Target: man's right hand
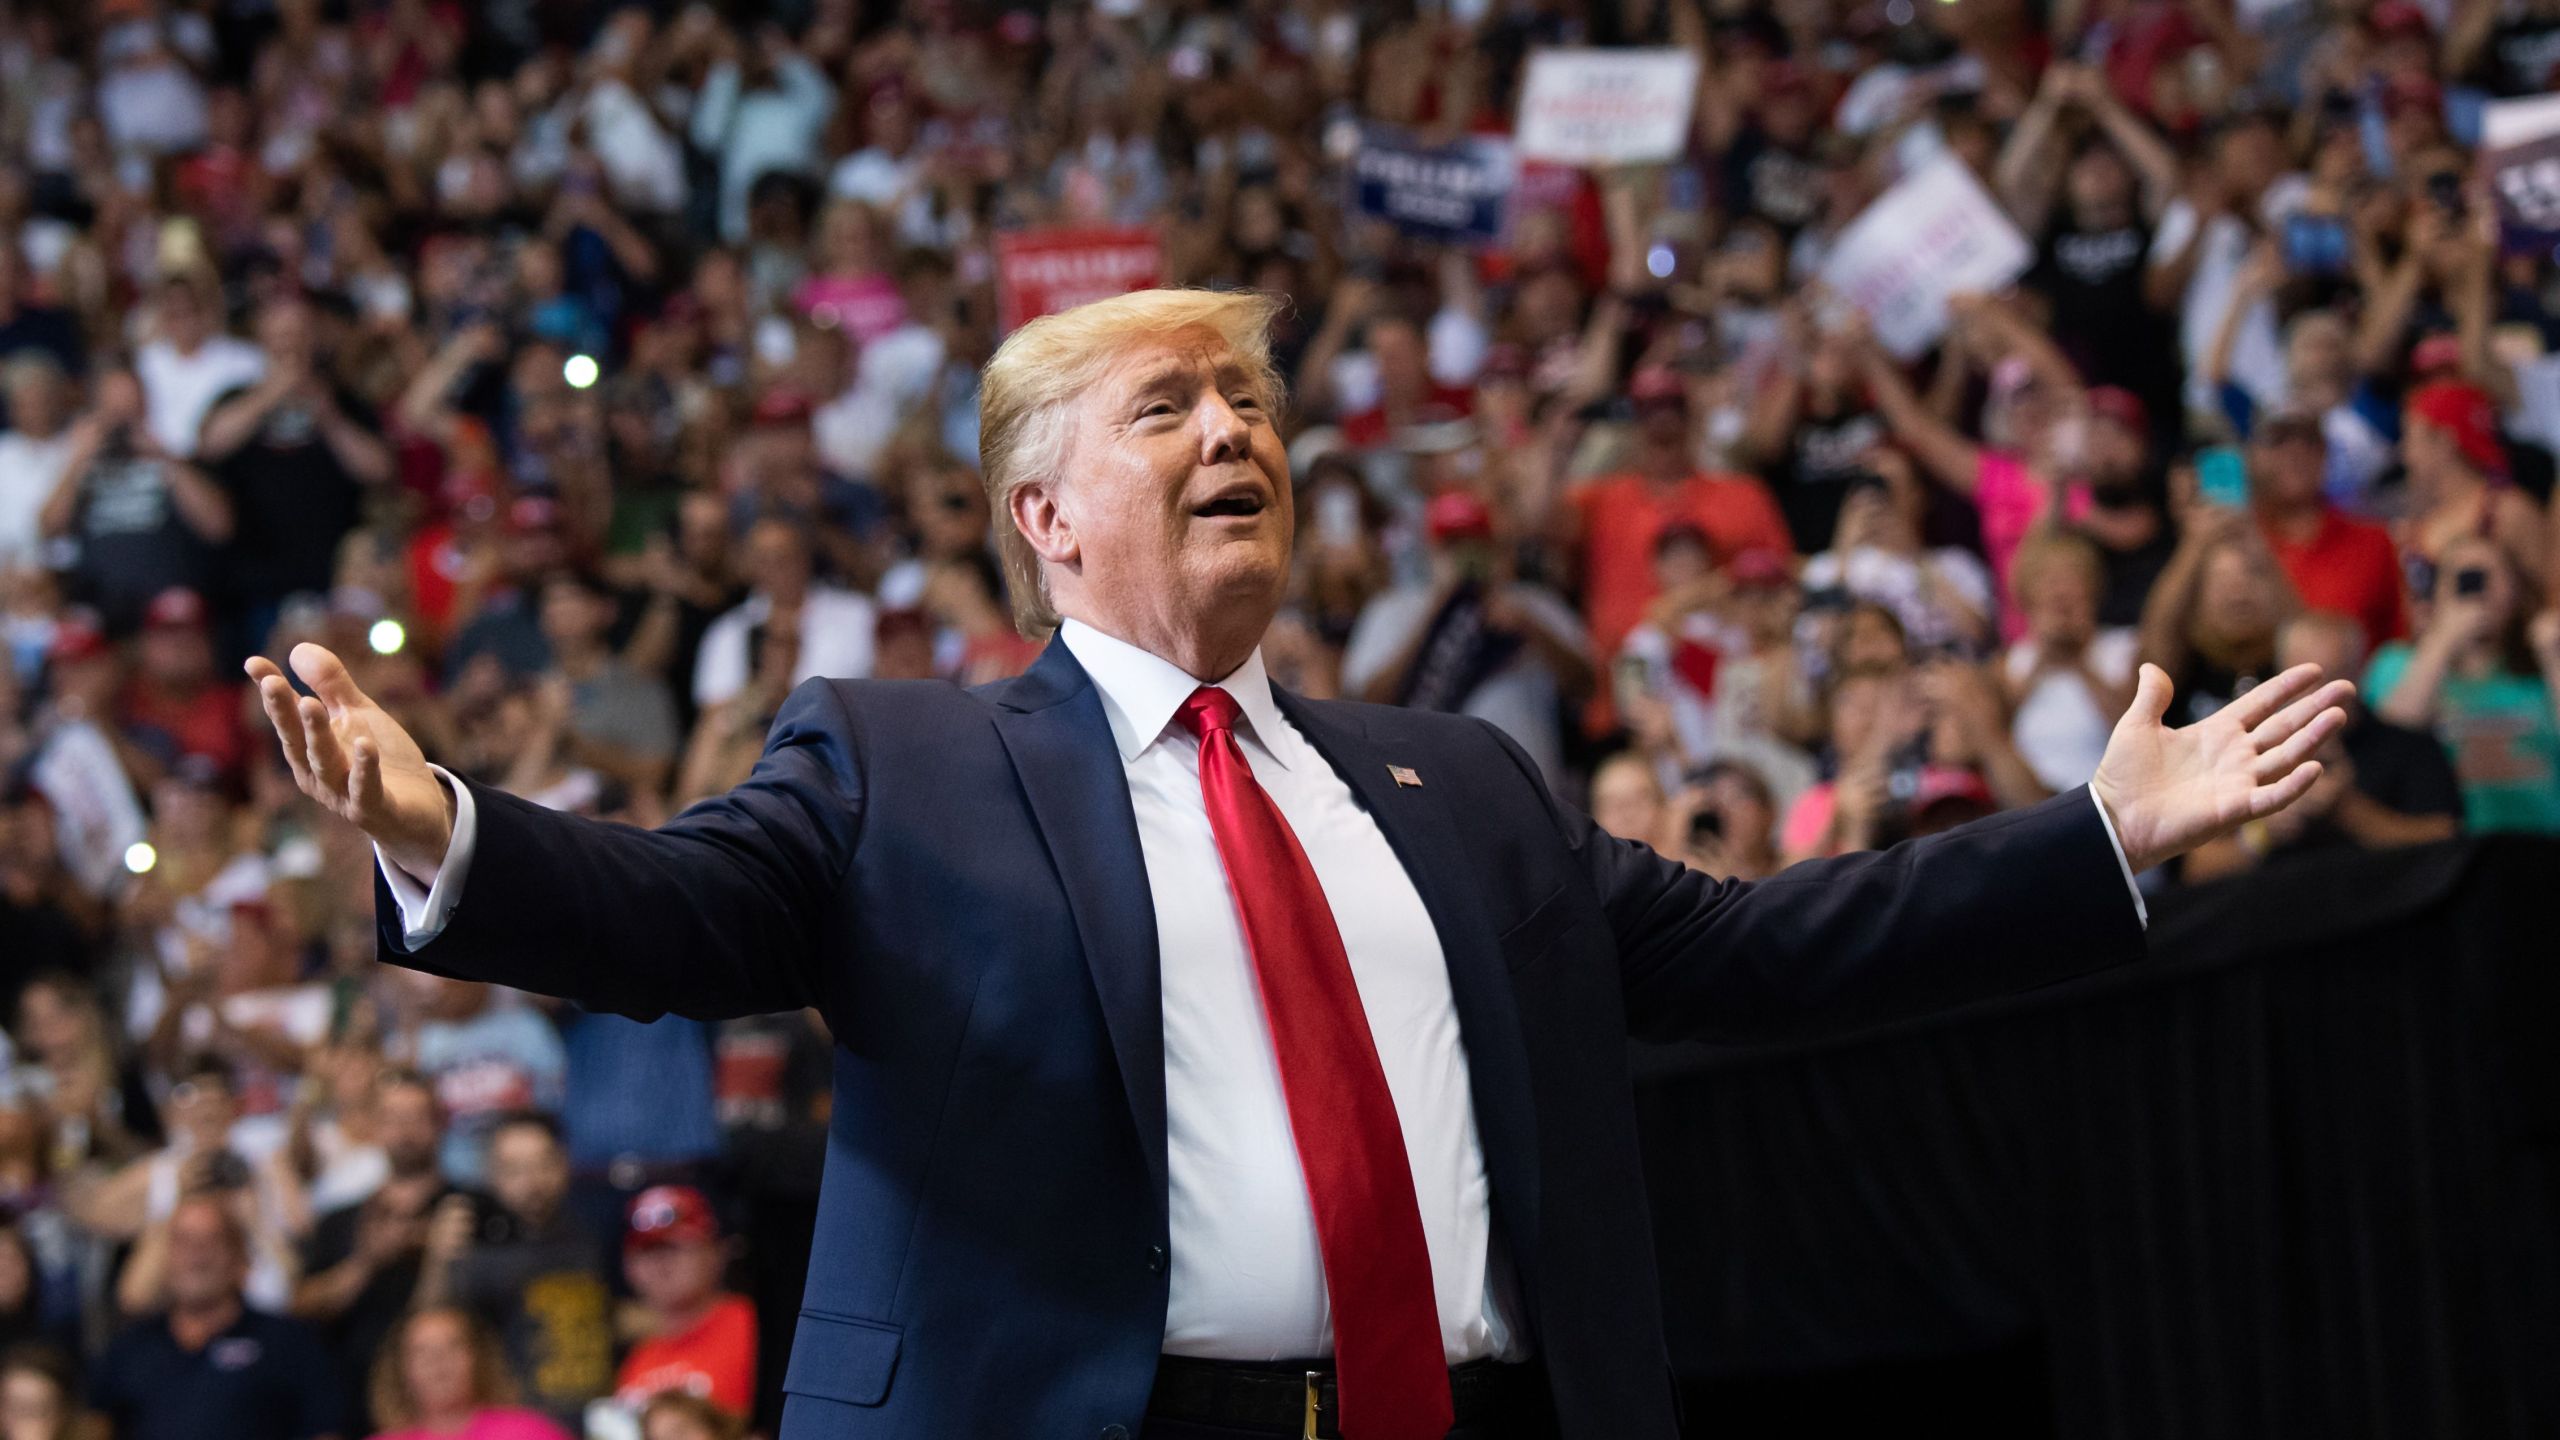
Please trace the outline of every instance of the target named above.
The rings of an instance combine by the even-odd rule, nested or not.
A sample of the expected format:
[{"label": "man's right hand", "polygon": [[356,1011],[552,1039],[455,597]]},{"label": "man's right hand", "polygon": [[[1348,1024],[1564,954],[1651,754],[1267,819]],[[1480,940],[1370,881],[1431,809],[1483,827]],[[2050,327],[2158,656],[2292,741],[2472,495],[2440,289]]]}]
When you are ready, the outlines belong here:
[{"label": "man's right hand", "polygon": [[446,855],[452,835],[452,799],[405,728],[358,688],[343,663],[325,647],[304,642],[290,653],[294,673],[310,687],[314,696],[298,696],[282,670],[266,657],[253,657],[245,664],[300,789],[365,832],[389,860],[423,884],[431,884]]}]

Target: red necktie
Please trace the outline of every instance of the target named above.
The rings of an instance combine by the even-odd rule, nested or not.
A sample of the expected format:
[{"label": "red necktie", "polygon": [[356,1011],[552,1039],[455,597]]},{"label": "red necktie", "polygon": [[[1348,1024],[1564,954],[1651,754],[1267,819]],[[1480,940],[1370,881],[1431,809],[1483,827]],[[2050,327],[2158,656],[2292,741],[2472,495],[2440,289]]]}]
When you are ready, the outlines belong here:
[{"label": "red necktie", "polygon": [[1233,730],[1239,706],[1224,690],[1202,686],[1181,706],[1180,718],[1199,738],[1202,795],[1256,973],[1316,1226],[1332,1308],[1342,1433],[1351,1440],[1439,1440],[1453,1425],[1453,1402],[1438,1325],[1429,1258],[1400,1127],[1346,954],[1322,887],[1282,814],[1255,779]]}]

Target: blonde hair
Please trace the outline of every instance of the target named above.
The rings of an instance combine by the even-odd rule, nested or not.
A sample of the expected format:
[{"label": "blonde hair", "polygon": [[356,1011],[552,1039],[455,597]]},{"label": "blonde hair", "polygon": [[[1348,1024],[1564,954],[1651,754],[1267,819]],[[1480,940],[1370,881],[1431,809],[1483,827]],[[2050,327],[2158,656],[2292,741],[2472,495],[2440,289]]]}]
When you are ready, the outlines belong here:
[{"label": "blonde hair", "polygon": [[1038,318],[1017,329],[1003,342],[981,372],[980,454],[985,486],[997,521],[998,545],[1016,626],[1026,637],[1041,639],[1059,623],[1039,560],[1010,514],[1010,498],[1023,486],[1060,475],[1074,430],[1073,403],[1137,341],[1205,327],[1228,345],[1275,418],[1284,399],[1284,385],[1271,356],[1269,330],[1283,300],[1259,292],[1159,289],[1132,292]]}]

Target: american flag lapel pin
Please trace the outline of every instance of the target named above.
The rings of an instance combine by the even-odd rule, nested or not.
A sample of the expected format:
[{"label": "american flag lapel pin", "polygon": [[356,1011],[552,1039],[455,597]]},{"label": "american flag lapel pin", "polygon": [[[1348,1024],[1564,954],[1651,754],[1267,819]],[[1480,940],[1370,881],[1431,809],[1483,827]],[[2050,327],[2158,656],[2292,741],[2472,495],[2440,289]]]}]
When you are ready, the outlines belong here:
[{"label": "american flag lapel pin", "polygon": [[1423,782],[1417,772],[1408,767],[1389,764],[1388,768],[1393,779],[1399,787],[1421,788]]}]

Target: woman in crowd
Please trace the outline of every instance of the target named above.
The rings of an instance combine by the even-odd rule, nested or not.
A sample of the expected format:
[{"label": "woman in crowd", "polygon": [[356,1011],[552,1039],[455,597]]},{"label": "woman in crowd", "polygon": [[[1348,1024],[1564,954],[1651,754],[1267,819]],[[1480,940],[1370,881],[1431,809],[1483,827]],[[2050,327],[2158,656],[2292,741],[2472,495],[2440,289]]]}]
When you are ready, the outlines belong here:
[{"label": "woman in crowd", "polygon": [[2211,714],[2274,672],[2276,636],[2298,605],[2280,567],[2266,549],[2247,510],[2207,504],[2193,508],[2180,545],[2148,598],[2140,630],[2138,659],[2161,666],[2177,689],[2170,715],[2171,724],[2187,724]]},{"label": "woman in crowd", "polygon": [[473,1314],[457,1307],[433,1306],[413,1312],[391,1331],[377,1356],[371,1378],[370,1405],[382,1429],[377,1440],[569,1440],[565,1432],[549,1418],[514,1404],[514,1387],[497,1341]]},{"label": "woman in crowd", "polygon": [[2006,650],[2001,668],[2015,746],[2045,786],[2058,792],[2090,781],[2117,718],[2130,702],[2134,682],[2136,635],[2125,629],[2101,630],[2097,611],[2104,573],[2094,546],[2081,536],[2057,531],[2030,540],[2022,547],[2011,575],[2026,633]]},{"label": "woman in crowd", "polygon": [[2488,538],[2466,535],[2440,551],[2418,638],[2386,646],[2376,654],[2365,676],[2365,702],[2385,721],[2443,735],[2462,783],[2467,826],[2474,830],[2560,834],[2560,611],[2547,611],[2528,623],[2519,599],[2523,587],[2504,546]]}]

